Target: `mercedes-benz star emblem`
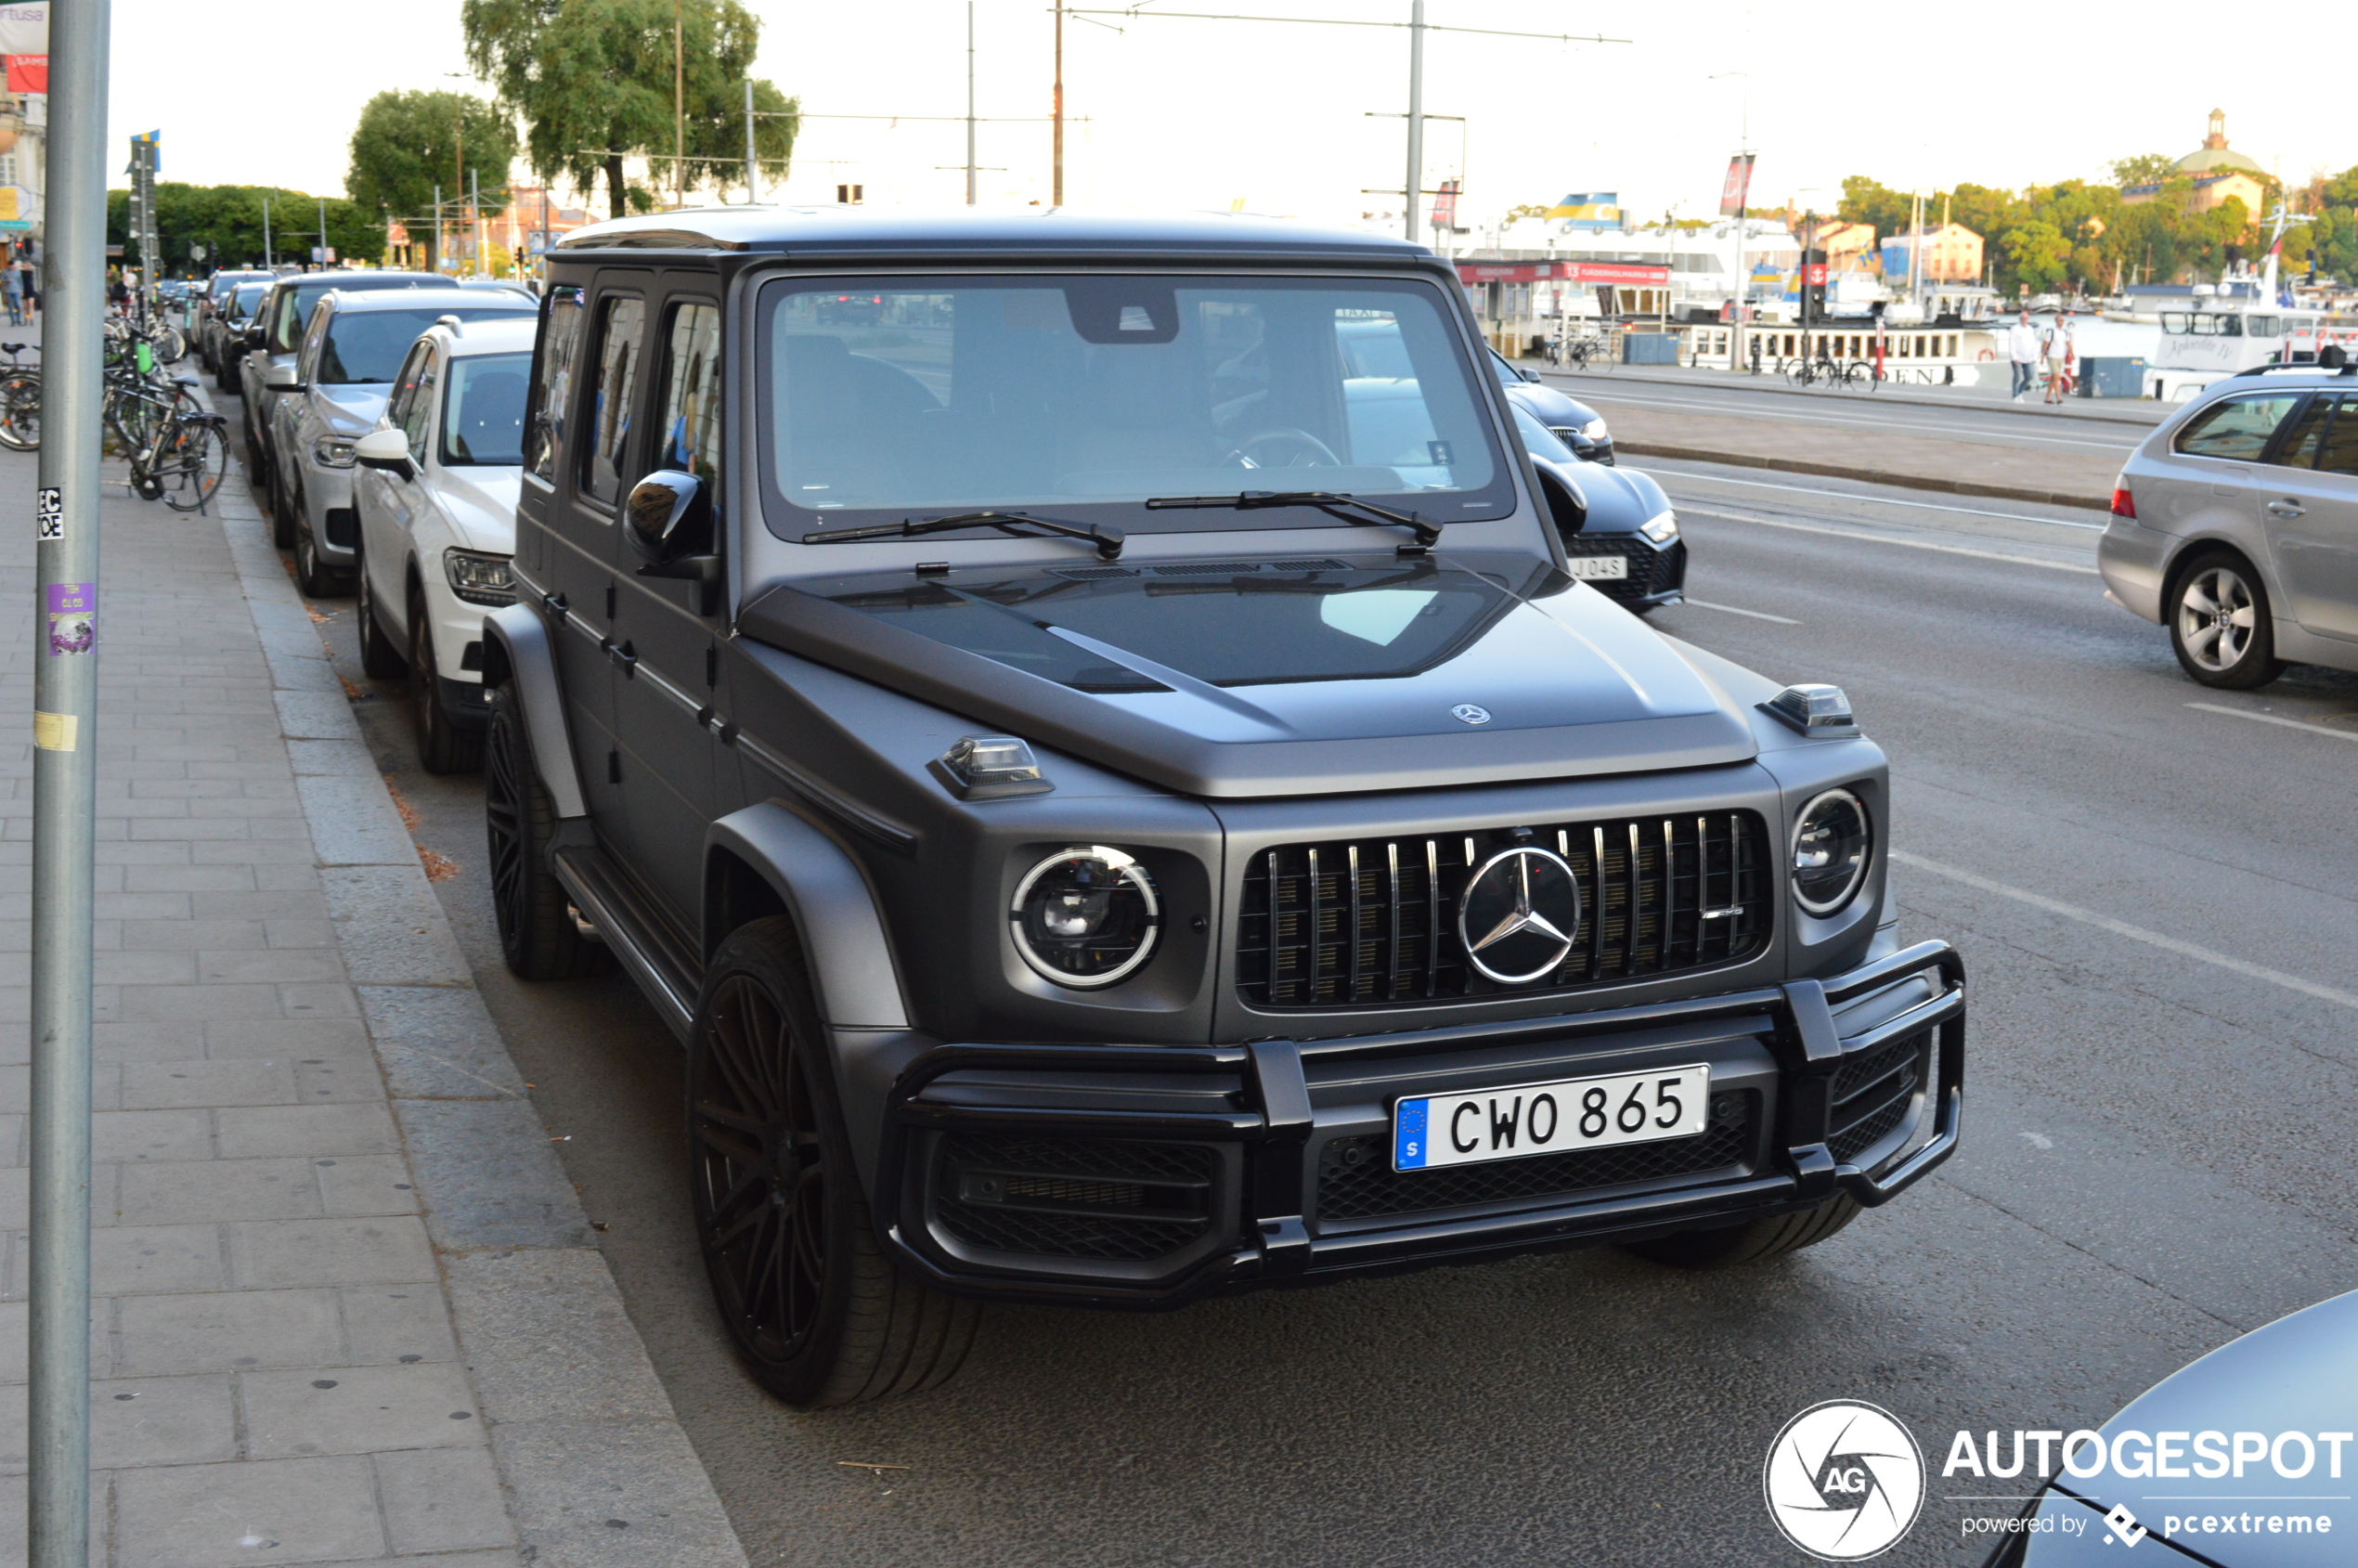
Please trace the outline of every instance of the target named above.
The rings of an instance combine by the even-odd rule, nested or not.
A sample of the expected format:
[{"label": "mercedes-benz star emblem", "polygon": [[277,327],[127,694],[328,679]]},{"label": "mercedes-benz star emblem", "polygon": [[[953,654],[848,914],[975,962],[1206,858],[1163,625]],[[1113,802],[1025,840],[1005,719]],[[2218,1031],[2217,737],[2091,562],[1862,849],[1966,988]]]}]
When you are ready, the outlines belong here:
[{"label": "mercedes-benz star emblem", "polygon": [[1488,710],[1477,705],[1469,703],[1455,706],[1451,710],[1453,716],[1466,724],[1478,726],[1489,722],[1492,717]]},{"label": "mercedes-benz star emblem", "polygon": [[1459,903],[1457,926],[1470,963],[1484,977],[1504,985],[1526,984],[1552,974],[1571,950],[1581,920],[1582,902],[1574,873],[1561,858],[1545,849],[1525,846],[1504,850],[1483,862],[1468,881]]}]

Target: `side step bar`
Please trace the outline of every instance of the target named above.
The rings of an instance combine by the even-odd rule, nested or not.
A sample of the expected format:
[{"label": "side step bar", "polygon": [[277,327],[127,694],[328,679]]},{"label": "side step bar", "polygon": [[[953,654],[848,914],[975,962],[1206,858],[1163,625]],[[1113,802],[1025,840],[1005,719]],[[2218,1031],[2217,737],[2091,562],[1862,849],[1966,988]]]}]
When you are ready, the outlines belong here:
[{"label": "side step bar", "polygon": [[684,1044],[691,1034],[694,1004],[702,987],[702,965],[603,852],[595,847],[575,846],[556,850],[551,867],[584,918],[595,926],[659,1015]]}]

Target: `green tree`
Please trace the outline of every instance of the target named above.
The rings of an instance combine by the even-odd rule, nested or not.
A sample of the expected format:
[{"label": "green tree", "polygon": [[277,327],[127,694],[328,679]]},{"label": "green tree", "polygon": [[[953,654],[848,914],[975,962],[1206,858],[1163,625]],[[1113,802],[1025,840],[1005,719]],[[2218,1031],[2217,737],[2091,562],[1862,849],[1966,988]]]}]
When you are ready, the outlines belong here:
[{"label": "green tree", "polygon": [[[743,182],[744,88],[758,42],[759,21],[736,0],[462,0],[461,19],[470,63],[526,125],[525,149],[533,169],[544,178],[563,176],[585,191],[604,178],[613,216],[657,205],[656,192],[632,188],[626,179],[625,157],[650,156],[662,188]],[[798,104],[766,81],[754,79],[757,158],[767,185],[784,178],[798,124]],[[679,24],[684,138],[675,121],[675,16]],[[673,150],[683,139],[684,171],[675,175]]]},{"label": "green tree", "polygon": [[2176,160],[2163,154],[2150,153],[2129,156],[2113,161],[2107,168],[2115,187],[2125,187],[2160,183],[2170,178],[2176,171]]},{"label": "green tree", "polygon": [[347,193],[361,208],[414,226],[434,224],[429,266],[440,266],[440,236],[432,208],[437,187],[445,202],[464,203],[471,175],[480,191],[480,210],[489,215],[506,210],[511,168],[519,151],[512,116],[479,97],[454,92],[388,91],[378,94],[364,106],[351,136]]},{"label": "green tree", "polygon": [[[161,252],[159,276],[201,275],[222,266],[260,266],[267,259],[302,262],[319,242],[321,198],[276,188],[158,183],[156,226]],[[343,259],[376,261],[383,254],[384,230],[376,214],[343,198],[326,198],[327,242]],[[108,242],[123,245],[126,263],[144,266],[148,261],[128,231],[128,190],[109,191]],[[269,247],[265,246],[264,201],[269,200]]]},{"label": "green tree", "polygon": [[1911,194],[1888,188],[1867,176],[1853,175],[1842,179],[1842,197],[1836,214],[1845,221],[1868,224],[1881,235],[1887,236],[1907,231],[1911,220]]},{"label": "green tree", "polygon": [[2010,229],[2000,237],[2000,246],[2007,260],[2008,269],[2015,280],[2028,284],[2033,293],[2057,291],[2066,280],[2071,243],[2054,225],[2041,220],[2033,220]]}]

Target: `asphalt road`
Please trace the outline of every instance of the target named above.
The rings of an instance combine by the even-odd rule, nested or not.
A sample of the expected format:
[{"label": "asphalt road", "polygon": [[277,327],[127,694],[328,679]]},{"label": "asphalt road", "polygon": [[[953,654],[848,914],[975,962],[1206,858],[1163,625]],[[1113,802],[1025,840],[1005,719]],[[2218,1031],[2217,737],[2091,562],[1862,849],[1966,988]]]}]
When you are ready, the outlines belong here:
[{"label": "asphalt road", "polygon": [[1923,1517],[1887,1563],[1977,1564],[1960,1521],[2013,1513],[2006,1486],[1937,1475],[1954,1432],[2093,1426],[2154,1380],[2241,1331],[2358,1284],[2349,1197],[2358,1153],[2352,994],[2358,679],[2301,670],[2258,694],[2207,693],[2179,674],[2160,633],[2102,600],[2085,512],[1961,502],[1743,470],[1662,465],[1693,549],[1692,603],[1657,616],[1661,628],[1785,679],[1840,682],[1893,759],[1903,937],[1946,936],[1965,952],[1974,986],[1966,1146],[1937,1176],[1820,1248],[1760,1268],[1695,1276],[1605,1250],[1210,1302],[1168,1316],[996,1309],[964,1374],[936,1394],[849,1412],[801,1416],[776,1405],[738,1374],[709,1309],[687,1227],[676,1047],[623,979],[523,985],[499,964],[484,875],[478,780],[420,773],[402,693],[360,677],[348,600],[318,604],[366,730],[429,846],[460,867],[439,889],[680,1415],[758,1564],[1433,1563],[1802,1564],[1764,1514],[1759,1466],[1779,1426],[1818,1400],[1872,1399],[1910,1425],[1935,1468]]}]

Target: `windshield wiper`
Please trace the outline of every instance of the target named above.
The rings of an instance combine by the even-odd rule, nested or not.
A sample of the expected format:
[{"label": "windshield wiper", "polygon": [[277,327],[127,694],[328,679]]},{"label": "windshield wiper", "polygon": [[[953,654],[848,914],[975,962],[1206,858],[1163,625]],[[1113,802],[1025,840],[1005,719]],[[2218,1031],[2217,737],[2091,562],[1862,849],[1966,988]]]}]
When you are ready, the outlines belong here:
[{"label": "windshield wiper", "polygon": [[1232,496],[1210,496],[1150,498],[1143,503],[1147,510],[1184,509],[1231,509],[1244,511],[1272,508],[1310,506],[1358,525],[1398,525],[1413,529],[1419,546],[1429,548],[1440,541],[1440,526],[1415,513],[1404,513],[1340,493],[1318,491],[1249,491]]},{"label": "windshield wiper", "polygon": [[1119,529],[1094,525],[1077,525],[1015,512],[983,511],[925,520],[906,519],[900,524],[809,532],[800,538],[803,544],[845,543],[892,538],[910,538],[978,526],[992,526],[1013,537],[1023,537],[1018,529],[1028,526],[1058,536],[1093,541],[1100,558],[1109,561],[1119,559],[1127,539]]}]

